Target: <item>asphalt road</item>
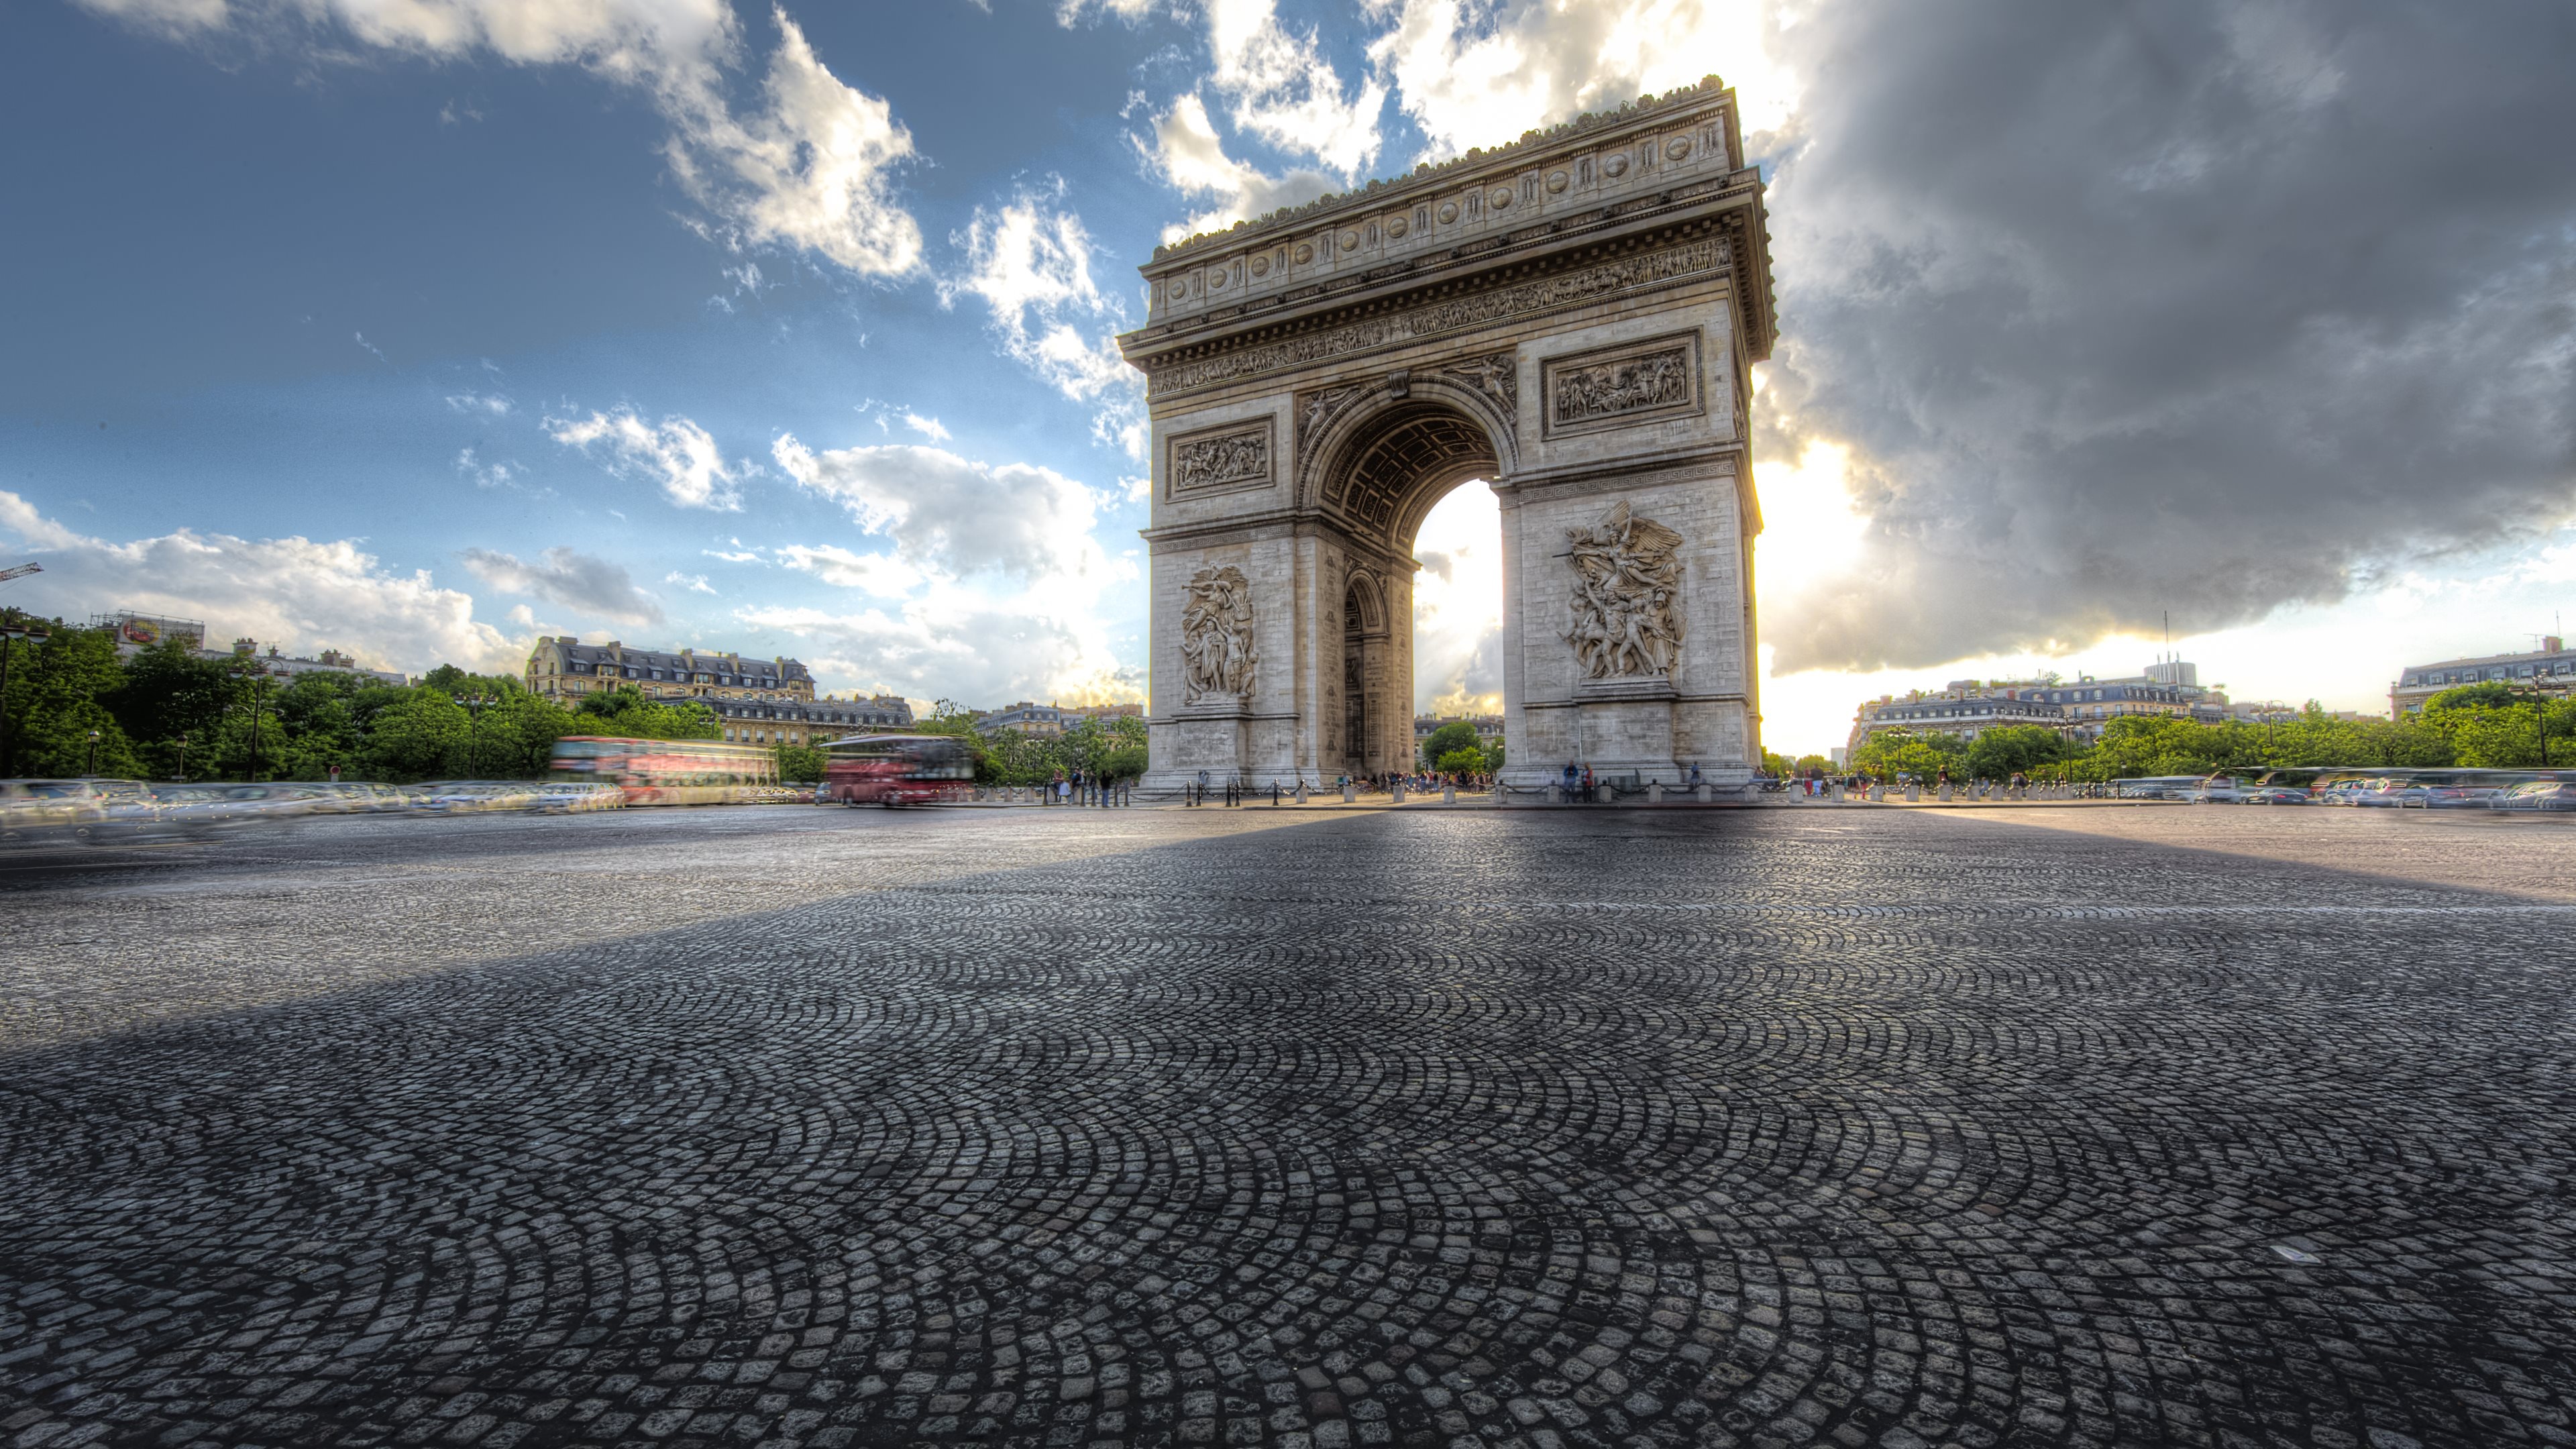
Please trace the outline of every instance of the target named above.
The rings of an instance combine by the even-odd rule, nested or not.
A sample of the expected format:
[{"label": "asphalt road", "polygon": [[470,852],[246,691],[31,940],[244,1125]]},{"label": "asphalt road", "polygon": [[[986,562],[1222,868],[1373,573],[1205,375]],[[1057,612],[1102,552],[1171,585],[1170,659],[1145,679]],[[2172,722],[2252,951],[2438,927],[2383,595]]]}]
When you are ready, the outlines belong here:
[{"label": "asphalt road", "polygon": [[2310,809],[1646,812],[847,811],[779,808],[439,821],[322,820],[218,845],[0,856],[0,1446],[581,1443],[1412,1446],[2576,1445],[2575,831],[2565,823]]}]

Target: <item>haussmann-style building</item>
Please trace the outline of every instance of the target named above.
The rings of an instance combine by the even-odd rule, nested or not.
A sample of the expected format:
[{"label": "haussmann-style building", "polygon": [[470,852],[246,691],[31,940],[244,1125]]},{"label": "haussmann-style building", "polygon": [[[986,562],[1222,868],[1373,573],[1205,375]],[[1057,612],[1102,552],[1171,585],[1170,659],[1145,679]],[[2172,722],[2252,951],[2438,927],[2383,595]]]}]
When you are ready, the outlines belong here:
[{"label": "haussmann-style building", "polygon": [[910,731],[915,721],[908,701],[887,694],[860,701],[817,696],[810,671],[796,659],[746,657],[732,651],[654,651],[629,648],[616,641],[590,645],[566,636],[541,638],[529,657],[525,682],[530,691],[573,709],[588,695],[623,687],[665,704],[692,701],[707,705],[723,720],[723,739],[742,743],[810,745],[853,734]]}]

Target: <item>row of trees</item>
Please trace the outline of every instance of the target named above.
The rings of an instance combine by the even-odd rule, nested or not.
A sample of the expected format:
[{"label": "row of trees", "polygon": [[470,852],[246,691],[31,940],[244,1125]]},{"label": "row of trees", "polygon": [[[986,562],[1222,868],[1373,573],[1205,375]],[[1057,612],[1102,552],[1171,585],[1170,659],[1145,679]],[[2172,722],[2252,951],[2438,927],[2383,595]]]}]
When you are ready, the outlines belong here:
[{"label": "row of trees", "polygon": [[[2002,727],[1981,732],[1973,741],[1940,732],[1895,730],[1879,733],[1856,752],[1847,768],[1868,776],[2004,780],[2017,773],[2035,780],[2101,781],[2150,776],[2209,775],[2305,766],[2531,768],[2547,765],[2576,766],[2576,700],[2517,693],[2499,682],[2450,690],[2429,700],[2420,718],[2351,720],[2331,717],[2313,701],[2298,715],[2264,724],[2235,721],[2212,724],[2156,715],[2113,719],[2087,748],[2044,726]],[[1796,773],[1832,773],[1835,767],[1819,756],[1779,764]]]},{"label": "row of trees", "polygon": [[953,736],[967,741],[975,760],[977,783],[1006,786],[1043,785],[1059,778],[1132,782],[1148,768],[1147,727],[1142,717],[1080,717],[1056,737],[1012,733],[978,734],[971,713],[952,700],[941,699],[916,726],[921,733]]},{"label": "row of trees", "polygon": [[208,659],[175,641],[121,657],[110,631],[54,627],[41,645],[13,644],[0,709],[0,774],[27,776],[99,775],[148,779],[324,780],[336,765],[346,778],[407,782],[435,778],[527,778],[545,772],[556,740],[573,733],[679,739],[719,739],[720,720],[702,704],[664,705],[628,689],[592,697],[575,713],[527,692],[517,679],[440,666],[414,686],[393,685],[363,674],[328,672],[278,679],[249,657]]}]

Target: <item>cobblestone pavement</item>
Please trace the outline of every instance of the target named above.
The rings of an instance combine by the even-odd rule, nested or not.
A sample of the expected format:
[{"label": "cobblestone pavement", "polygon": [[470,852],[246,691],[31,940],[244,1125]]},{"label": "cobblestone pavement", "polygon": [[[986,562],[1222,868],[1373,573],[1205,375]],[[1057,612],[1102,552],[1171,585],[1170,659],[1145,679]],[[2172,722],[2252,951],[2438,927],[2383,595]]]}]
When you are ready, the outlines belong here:
[{"label": "cobblestone pavement", "polygon": [[236,846],[0,860],[0,1446],[386,1444],[1410,1446],[2576,1445],[2576,1039],[2569,1008],[2576,830],[2312,811],[1595,813],[873,812],[776,809],[486,821],[322,822]]}]

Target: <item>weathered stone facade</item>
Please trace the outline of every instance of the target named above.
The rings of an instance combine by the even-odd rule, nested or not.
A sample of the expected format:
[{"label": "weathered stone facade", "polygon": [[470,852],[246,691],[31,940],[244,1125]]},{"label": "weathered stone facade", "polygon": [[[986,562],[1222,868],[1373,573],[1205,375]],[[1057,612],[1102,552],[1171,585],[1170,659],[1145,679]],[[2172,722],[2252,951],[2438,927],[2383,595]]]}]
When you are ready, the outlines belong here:
[{"label": "weathered stone facade", "polygon": [[1710,79],[1699,86],[1169,248],[1147,265],[1149,323],[1120,342],[1149,381],[1153,427],[1151,789],[1232,777],[1260,787],[1406,769],[1412,759],[1412,545],[1423,516],[1453,486],[1487,479],[1503,503],[1506,783],[1540,786],[1568,764],[1673,783],[1695,767],[1720,786],[1749,779],[1760,749],[1750,545],[1759,528],[1747,450],[1748,367],[1769,354],[1774,324],[1760,175],[1744,165],[1733,94]]}]

